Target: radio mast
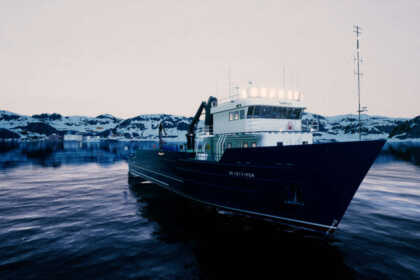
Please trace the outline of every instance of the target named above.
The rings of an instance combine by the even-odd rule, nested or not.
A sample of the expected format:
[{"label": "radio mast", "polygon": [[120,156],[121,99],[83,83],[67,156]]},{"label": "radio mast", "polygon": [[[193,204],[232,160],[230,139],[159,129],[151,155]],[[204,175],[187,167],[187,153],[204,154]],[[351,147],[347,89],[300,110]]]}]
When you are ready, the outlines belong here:
[{"label": "radio mast", "polygon": [[356,43],[357,41],[356,49],[356,55],[355,59],[356,65],[356,69],[355,74],[357,78],[357,84],[358,104],[358,111],[357,109],[358,115],[359,137],[359,141],[361,141],[361,113],[367,111],[367,107],[361,107],[360,94],[360,79],[363,74],[360,71],[360,62],[361,64],[362,60],[360,57],[360,45],[359,41],[361,32],[361,29],[359,25],[354,25],[353,27],[353,31],[356,35]]}]

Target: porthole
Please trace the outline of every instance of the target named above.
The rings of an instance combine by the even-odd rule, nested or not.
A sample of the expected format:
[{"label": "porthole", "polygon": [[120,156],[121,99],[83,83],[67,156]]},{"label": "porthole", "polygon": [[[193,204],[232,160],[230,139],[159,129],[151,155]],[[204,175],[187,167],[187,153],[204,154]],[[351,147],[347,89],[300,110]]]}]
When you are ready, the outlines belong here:
[{"label": "porthole", "polygon": [[299,205],[304,205],[303,194],[303,192],[302,187],[296,184],[290,184],[285,188],[286,194],[286,198],[285,202],[286,204]]}]

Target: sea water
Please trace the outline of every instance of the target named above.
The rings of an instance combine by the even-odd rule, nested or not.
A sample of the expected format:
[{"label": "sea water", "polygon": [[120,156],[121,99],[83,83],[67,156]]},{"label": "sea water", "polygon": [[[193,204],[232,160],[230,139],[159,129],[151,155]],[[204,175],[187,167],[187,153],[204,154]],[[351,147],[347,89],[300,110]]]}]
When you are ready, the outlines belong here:
[{"label": "sea water", "polygon": [[326,240],[261,223],[250,222],[245,219],[201,208],[160,189],[155,185],[133,183],[128,177],[127,155],[135,149],[131,143],[112,143],[88,145],[81,143],[51,145],[47,144],[9,145],[0,151],[0,279],[235,279],[248,278],[261,279],[282,278],[287,276],[328,279],[420,279],[420,167],[388,156],[380,156],[367,175],[347,211],[333,238]]}]

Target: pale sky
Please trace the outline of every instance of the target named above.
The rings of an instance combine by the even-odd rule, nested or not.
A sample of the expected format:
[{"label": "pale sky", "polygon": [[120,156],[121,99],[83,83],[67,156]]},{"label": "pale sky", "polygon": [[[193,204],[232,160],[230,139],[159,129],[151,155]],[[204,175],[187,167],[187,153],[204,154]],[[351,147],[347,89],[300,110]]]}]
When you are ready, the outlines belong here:
[{"label": "pale sky", "polygon": [[30,115],[42,112],[93,116],[103,113],[108,113],[124,118],[147,113],[165,113],[192,116],[201,101],[212,95],[226,98],[228,91],[228,66],[230,65],[233,84],[245,85],[250,80],[267,87],[282,87],[283,66],[286,68],[286,86],[298,89],[304,93],[304,102],[308,111],[328,115],[355,113],[357,109],[356,85],[354,75],[355,36],[352,31],[355,23],[364,28],[361,40],[361,53],[363,57],[362,104],[368,106],[369,114],[403,117],[414,117],[420,113],[420,0],[395,1],[387,0],[324,1],[210,0],[179,0],[175,1],[141,0],[0,0],[0,109]]}]

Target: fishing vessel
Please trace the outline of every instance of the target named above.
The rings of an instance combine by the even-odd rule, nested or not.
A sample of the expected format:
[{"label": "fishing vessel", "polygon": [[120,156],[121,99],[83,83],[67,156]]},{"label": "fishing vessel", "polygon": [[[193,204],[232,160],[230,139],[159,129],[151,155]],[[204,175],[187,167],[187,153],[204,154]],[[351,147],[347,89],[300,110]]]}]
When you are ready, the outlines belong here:
[{"label": "fishing vessel", "polygon": [[[286,92],[276,89],[249,87],[221,102],[213,96],[201,103],[187,131],[185,143],[177,145],[176,149],[166,149],[164,143],[164,131],[165,123],[161,123],[159,131],[160,142],[155,149],[144,150],[140,149],[129,159],[129,175],[144,180],[150,181],[161,187],[184,197],[206,205],[231,212],[259,218],[329,235],[335,231],[364,177],[380,152],[385,140],[324,143],[314,143],[313,133],[316,129],[316,124],[303,125],[302,120],[304,109],[301,93],[292,91]],[[204,115],[204,126],[197,130],[197,125],[202,114]]]}]

